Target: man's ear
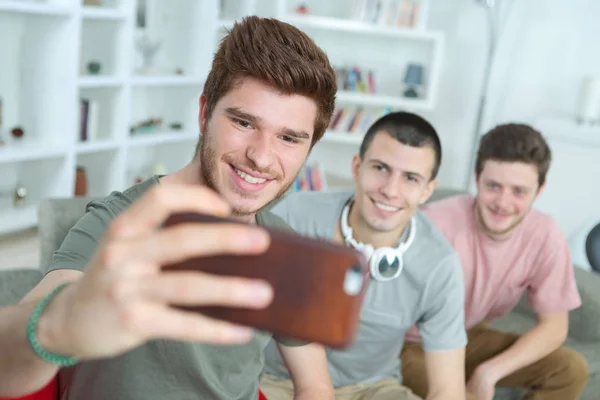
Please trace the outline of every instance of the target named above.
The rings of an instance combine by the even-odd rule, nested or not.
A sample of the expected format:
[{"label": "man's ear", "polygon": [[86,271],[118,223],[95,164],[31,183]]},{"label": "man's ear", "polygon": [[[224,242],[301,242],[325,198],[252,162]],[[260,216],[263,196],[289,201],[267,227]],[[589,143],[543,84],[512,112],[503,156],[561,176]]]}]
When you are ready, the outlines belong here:
[{"label": "man's ear", "polygon": [[200,131],[203,135],[206,131],[207,117],[207,100],[205,95],[201,95],[199,99],[199,112],[198,119],[200,130]]},{"label": "man's ear", "polygon": [[534,199],[537,199],[541,194],[545,188],[546,186],[546,182],[543,182],[545,183],[541,185],[538,189]]},{"label": "man's ear", "polygon": [[359,182],[358,181],[359,173],[361,162],[362,161],[359,154],[357,154],[353,156],[352,163],[352,173],[355,183]]},{"label": "man's ear", "polygon": [[423,193],[420,200],[419,204],[421,205],[425,203],[431,196],[434,192],[436,188],[438,183],[437,178],[436,179],[430,180],[426,185],[425,191]]}]

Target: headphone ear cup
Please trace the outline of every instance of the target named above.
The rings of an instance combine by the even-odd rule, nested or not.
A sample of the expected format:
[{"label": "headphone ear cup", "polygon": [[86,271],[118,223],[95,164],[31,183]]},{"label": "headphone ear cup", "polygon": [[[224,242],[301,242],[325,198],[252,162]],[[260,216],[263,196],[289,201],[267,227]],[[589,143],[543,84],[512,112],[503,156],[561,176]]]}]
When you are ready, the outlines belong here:
[{"label": "headphone ear cup", "polygon": [[[372,277],[379,281],[388,281],[397,278],[400,274],[403,268],[403,263],[402,254],[403,252],[395,248],[387,247],[382,248],[378,248],[373,254],[369,261],[370,268]],[[393,275],[388,275],[388,271],[394,271]],[[382,262],[384,266],[382,271],[382,267]]]}]

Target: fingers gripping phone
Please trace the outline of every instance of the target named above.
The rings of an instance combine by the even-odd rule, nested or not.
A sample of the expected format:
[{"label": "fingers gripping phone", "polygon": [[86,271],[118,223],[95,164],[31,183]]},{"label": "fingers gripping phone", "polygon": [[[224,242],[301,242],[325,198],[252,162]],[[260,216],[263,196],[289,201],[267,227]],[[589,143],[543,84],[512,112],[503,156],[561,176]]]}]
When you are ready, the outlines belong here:
[{"label": "fingers gripping phone", "polygon": [[[309,341],[340,349],[349,346],[354,339],[358,325],[360,310],[368,282],[368,267],[365,257],[354,249],[333,243],[297,234],[283,229],[265,228],[269,233],[271,240],[270,246],[264,253],[257,255],[223,255],[193,258],[163,267],[164,271],[200,271],[217,275],[257,278],[267,281],[274,290],[273,300],[266,308],[258,309],[212,306],[175,306],[180,309],[196,311],[208,316],[268,331],[274,334],[292,339]],[[166,226],[194,222],[213,223],[218,222],[243,223],[229,219],[194,213],[173,214],[166,222]]]}]

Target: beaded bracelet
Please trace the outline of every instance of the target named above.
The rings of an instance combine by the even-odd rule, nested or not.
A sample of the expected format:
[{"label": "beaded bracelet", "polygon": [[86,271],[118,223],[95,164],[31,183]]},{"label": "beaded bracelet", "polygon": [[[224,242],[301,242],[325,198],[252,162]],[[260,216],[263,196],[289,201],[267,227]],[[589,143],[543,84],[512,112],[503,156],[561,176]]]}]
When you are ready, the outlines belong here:
[{"label": "beaded bracelet", "polygon": [[79,360],[75,357],[70,357],[52,353],[45,350],[43,348],[39,342],[36,334],[37,326],[41,315],[44,310],[53,297],[70,283],[64,283],[58,286],[41,300],[34,310],[29,319],[27,330],[27,335],[29,343],[32,348],[37,355],[44,360],[49,363],[61,366],[71,366],[77,364]]}]

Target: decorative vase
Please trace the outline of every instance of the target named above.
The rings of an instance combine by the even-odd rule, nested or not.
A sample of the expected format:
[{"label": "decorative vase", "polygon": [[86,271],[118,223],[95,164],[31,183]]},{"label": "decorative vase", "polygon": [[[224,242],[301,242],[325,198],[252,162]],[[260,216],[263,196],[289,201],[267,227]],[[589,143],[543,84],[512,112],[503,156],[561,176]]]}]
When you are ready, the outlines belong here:
[{"label": "decorative vase", "polygon": [[86,170],[83,167],[79,166],[76,169],[75,184],[75,188],[74,195],[83,197],[87,195],[88,190]]}]

